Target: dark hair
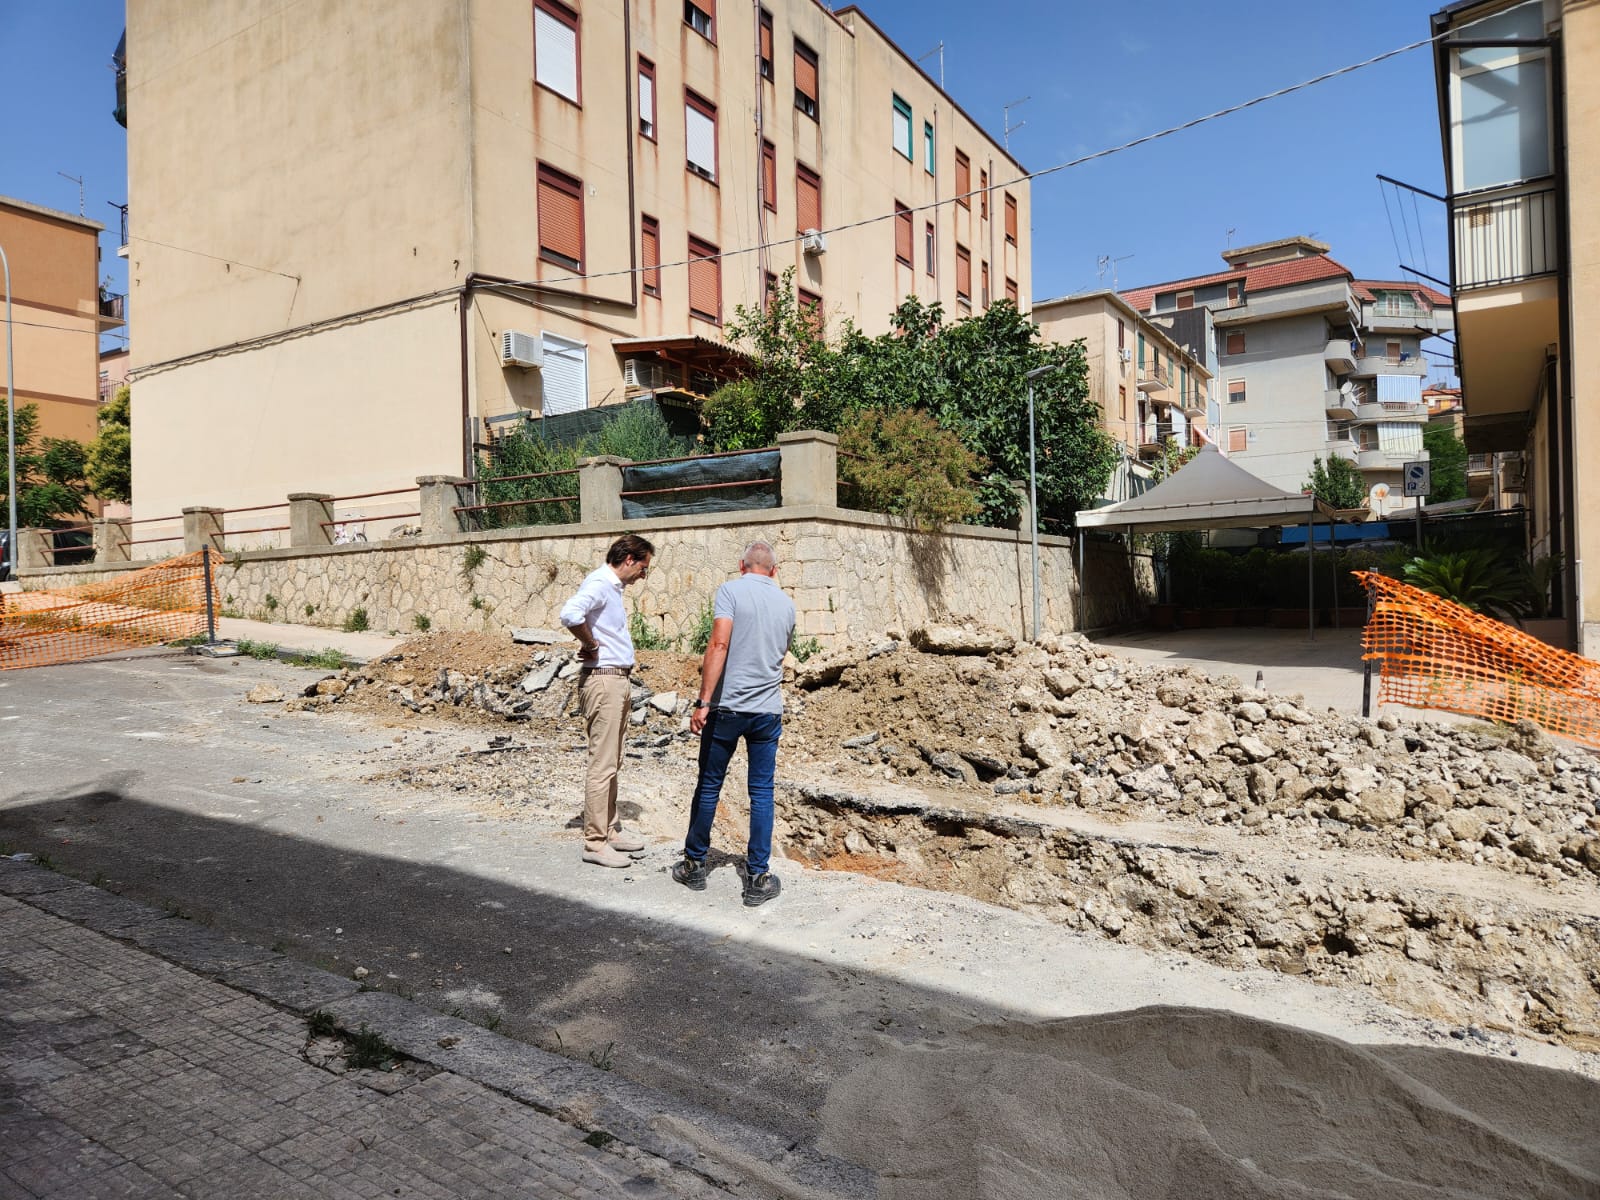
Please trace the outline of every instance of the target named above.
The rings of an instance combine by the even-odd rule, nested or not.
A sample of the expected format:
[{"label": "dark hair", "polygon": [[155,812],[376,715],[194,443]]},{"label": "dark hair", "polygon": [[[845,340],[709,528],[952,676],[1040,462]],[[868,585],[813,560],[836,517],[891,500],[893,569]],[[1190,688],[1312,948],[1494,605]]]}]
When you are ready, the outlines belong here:
[{"label": "dark hair", "polygon": [[636,535],[629,534],[618,538],[609,548],[605,561],[612,566],[622,565],[629,557],[641,562],[655,553],[655,548],[648,540]]}]

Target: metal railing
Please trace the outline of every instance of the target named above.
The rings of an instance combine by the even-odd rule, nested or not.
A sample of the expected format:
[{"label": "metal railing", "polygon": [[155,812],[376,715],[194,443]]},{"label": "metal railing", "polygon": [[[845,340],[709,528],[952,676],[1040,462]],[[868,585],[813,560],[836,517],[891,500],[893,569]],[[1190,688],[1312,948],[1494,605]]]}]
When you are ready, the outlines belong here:
[{"label": "metal railing", "polygon": [[[579,497],[575,486],[579,471],[575,467],[559,471],[479,478],[472,485],[475,504],[452,506],[464,530],[475,531],[530,525],[575,523],[579,518]],[[503,485],[558,479],[570,476],[574,482],[573,492],[518,497],[513,499],[485,502],[481,499],[484,494],[500,494]],[[523,519],[517,519],[517,509],[527,509]],[[540,506],[555,505],[552,509]]]},{"label": "metal railing", "polygon": [[[420,516],[420,501],[418,508],[397,512],[369,513],[360,510],[340,516],[337,506],[342,503],[396,496],[419,495],[419,487],[414,486],[336,497],[328,502],[334,513],[334,518],[318,523],[322,528],[329,531],[329,540],[336,545],[368,541],[365,525],[369,522],[399,521]],[[407,526],[394,525],[387,532],[387,536],[394,536]]]},{"label": "metal railing", "polygon": [[98,301],[98,313],[100,317],[121,321],[125,320],[125,302],[126,298],[124,294],[102,293]]},{"label": "metal railing", "polygon": [[1558,268],[1557,253],[1558,211],[1554,184],[1492,197],[1454,197],[1452,215],[1455,250],[1454,279],[1457,290],[1496,286],[1554,273]]},{"label": "metal railing", "polygon": [[[226,543],[227,539],[253,534],[271,533],[275,534],[289,530],[290,525],[268,526],[256,526],[249,528],[235,529],[227,526],[225,519],[229,515],[248,513],[267,512],[280,509],[287,510],[288,501],[276,503],[220,510],[219,516],[224,518],[222,530],[211,534],[211,540],[218,551],[228,549]],[[243,549],[237,546],[233,549]]]},{"label": "metal railing", "polygon": [[182,528],[183,520],[182,515],[124,520],[122,525],[131,531],[134,526],[157,524],[177,524],[178,529],[177,533],[154,537],[119,539],[118,546],[125,547],[171,541],[183,542],[185,535]]}]

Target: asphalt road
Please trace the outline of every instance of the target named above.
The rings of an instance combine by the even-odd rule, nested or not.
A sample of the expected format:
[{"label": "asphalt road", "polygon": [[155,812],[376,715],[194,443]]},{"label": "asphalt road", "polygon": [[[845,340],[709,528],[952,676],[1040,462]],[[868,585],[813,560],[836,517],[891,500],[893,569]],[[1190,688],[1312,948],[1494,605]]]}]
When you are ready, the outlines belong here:
[{"label": "asphalt road", "polygon": [[[816,1115],[834,1081],[895,1041],[957,1043],[972,1027],[1166,1004],[1221,1007],[1363,1042],[1428,1041],[1438,1033],[1369,999],[1261,971],[1233,972],[1072,934],[1040,918],[950,896],[784,865],[785,896],[760,910],[743,909],[731,865],[715,871],[706,894],[689,894],[666,876],[676,847],[664,843],[629,872],[584,867],[565,820],[486,813],[465,797],[360,781],[391,753],[395,729],[343,715],[286,714],[242,700],[256,680],[298,686],[316,676],[276,663],[166,655],[0,674],[0,847],[45,854],[59,870],[343,974],[365,966],[369,982],[797,1139],[816,1136]],[[442,751],[485,743],[483,729],[436,734]]]}]

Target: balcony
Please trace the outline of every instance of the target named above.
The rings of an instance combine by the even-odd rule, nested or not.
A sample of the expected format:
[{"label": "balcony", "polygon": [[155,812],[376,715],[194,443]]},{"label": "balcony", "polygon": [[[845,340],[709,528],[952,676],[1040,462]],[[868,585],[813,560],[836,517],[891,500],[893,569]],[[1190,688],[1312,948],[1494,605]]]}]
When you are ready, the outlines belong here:
[{"label": "balcony", "polygon": [[1137,390],[1147,394],[1168,391],[1171,386],[1171,375],[1169,370],[1162,368],[1153,368],[1141,365],[1138,371]]},{"label": "balcony", "polygon": [[1406,402],[1379,402],[1358,404],[1355,415],[1357,420],[1363,423],[1388,422],[1423,424],[1430,418],[1425,405]]},{"label": "balcony", "polygon": [[117,294],[101,293],[98,302],[98,324],[102,332],[119,327],[125,323],[125,295]]},{"label": "balcony", "polygon": [[1377,355],[1362,356],[1356,360],[1355,374],[1363,377],[1381,375],[1408,375],[1427,376],[1429,365],[1422,352],[1403,352],[1397,356]]},{"label": "balcony", "polygon": [[1341,389],[1327,389],[1325,393],[1325,412],[1327,417],[1336,420],[1350,420],[1356,415],[1357,401],[1356,395],[1347,393]]},{"label": "balcony", "polygon": [[1412,450],[1394,450],[1359,448],[1356,455],[1356,464],[1361,471],[1400,471],[1406,462],[1426,459],[1426,452],[1420,449]]},{"label": "balcony", "polygon": [[1342,339],[1336,339],[1329,342],[1325,351],[1325,363],[1330,370],[1339,375],[1348,374],[1355,370],[1356,362],[1355,353],[1350,342]]},{"label": "balcony", "polygon": [[1374,333],[1407,333],[1421,331],[1430,334],[1448,332],[1455,326],[1450,309],[1432,310],[1416,307],[1402,309],[1381,305],[1365,305],[1363,313],[1363,328]]},{"label": "balcony", "polygon": [[1458,291],[1512,284],[1558,271],[1558,214],[1554,184],[1547,184],[1528,190],[1482,199],[1475,196],[1452,197],[1452,219],[1455,248],[1454,278]]},{"label": "balcony", "polygon": [[1165,442],[1174,437],[1174,431],[1170,422],[1143,423],[1138,433],[1139,442],[1138,451],[1141,458],[1146,459],[1158,457]]}]

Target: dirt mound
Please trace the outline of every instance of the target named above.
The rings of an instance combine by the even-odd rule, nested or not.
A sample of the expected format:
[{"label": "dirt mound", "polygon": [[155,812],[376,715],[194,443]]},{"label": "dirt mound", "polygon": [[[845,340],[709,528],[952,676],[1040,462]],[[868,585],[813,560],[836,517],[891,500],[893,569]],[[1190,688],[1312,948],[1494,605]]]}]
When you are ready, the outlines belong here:
[{"label": "dirt mound", "polygon": [[[1126,1013],[974,1031],[973,1044],[892,1046],[834,1087],[822,1114],[826,1150],[881,1165],[884,1198],[1225,1196],[1250,1200],[1471,1197],[1600,1195],[1600,1164],[1589,1129],[1600,1085],[1542,1069],[1426,1050],[1396,1054],[1241,1016],[1204,1010],[1149,1008]],[[1523,1110],[1503,1102],[1505,1093],[1539,1096],[1547,1087],[1563,1096],[1565,1107],[1543,1100]]]}]

